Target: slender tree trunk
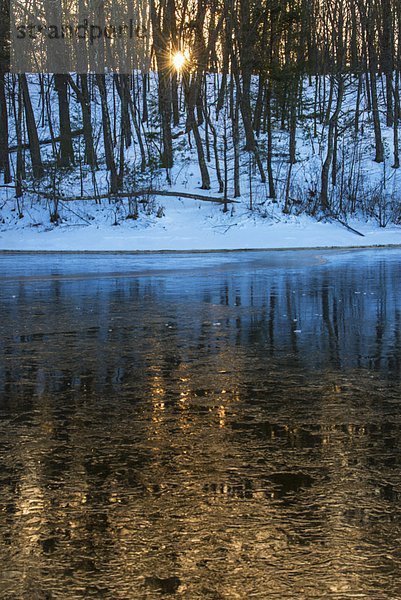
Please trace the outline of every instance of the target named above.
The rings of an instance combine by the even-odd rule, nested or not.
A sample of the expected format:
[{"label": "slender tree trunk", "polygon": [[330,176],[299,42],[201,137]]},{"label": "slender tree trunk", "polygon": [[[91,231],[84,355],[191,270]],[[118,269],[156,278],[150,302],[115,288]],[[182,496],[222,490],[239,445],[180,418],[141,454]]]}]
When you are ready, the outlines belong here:
[{"label": "slender tree trunk", "polygon": [[131,115],[133,122],[135,130],[137,140],[139,145],[141,157],[141,173],[145,172],[146,168],[147,161],[145,149],[142,136],[141,127],[138,116],[139,110],[134,103],[130,95],[129,95],[128,99]]},{"label": "slender tree trunk", "polygon": [[60,143],[59,166],[64,167],[68,167],[74,163],[74,155],[72,141],[71,123],[70,121],[69,104],[67,90],[68,92],[68,76],[63,74],[55,74],[54,78],[56,91],[58,96],[59,115],[60,137]]},{"label": "slender tree trunk", "polygon": [[145,73],[143,74],[142,75],[142,123],[146,123],[148,120],[148,112],[147,95],[147,91],[148,81],[149,75]]},{"label": "slender tree trunk", "polygon": [[392,127],[394,119],[393,108],[393,58],[394,52],[392,19],[391,0],[381,0],[382,25],[381,48],[381,57],[382,67],[385,75],[386,83],[386,119],[388,127]]},{"label": "slender tree trunk", "polygon": [[17,107],[15,116],[16,126],[17,148],[17,159],[16,170],[15,187],[16,197],[19,198],[23,195],[22,182],[25,176],[24,169],[22,149],[22,117],[23,95],[21,84],[21,81],[19,80],[18,90]]},{"label": "slender tree trunk", "polygon": [[107,100],[107,95],[105,81],[105,76],[97,73],[96,79],[100,95],[102,116],[103,136],[106,164],[107,168],[110,172],[111,180],[110,190],[113,195],[118,192],[118,177],[113,148],[111,126]]},{"label": "slender tree trunk", "polygon": [[42,178],[44,171],[41,156],[39,140],[35,118],[28,87],[27,79],[25,74],[20,74],[19,78],[22,94],[24,106],[26,123],[29,142],[29,147],[32,165],[33,174],[35,178]]},{"label": "slender tree trunk", "polygon": [[171,169],[173,165],[173,148],[171,126],[172,111],[171,110],[171,84],[169,70],[170,66],[168,62],[167,34],[166,30],[167,24],[162,28],[160,17],[156,8],[155,0],[151,0],[150,4],[150,8],[153,36],[153,45],[156,57],[158,69],[158,80],[159,102],[162,132],[162,141],[161,166],[167,169]]},{"label": "slender tree trunk", "polygon": [[223,150],[224,172],[224,207],[223,212],[227,212],[228,210],[227,202],[228,198],[228,152],[227,129],[227,121],[228,120],[224,119],[223,142]]},{"label": "slender tree trunk", "polygon": [[291,93],[290,106],[290,129],[289,152],[289,160],[291,164],[296,164],[296,140],[297,118],[296,120],[297,112],[297,104],[299,84],[297,79],[293,84]]},{"label": "slender tree trunk", "polygon": [[393,168],[397,169],[400,167],[399,150],[399,131],[398,131],[400,115],[400,108],[399,85],[399,71],[397,71],[395,79],[395,83],[393,88],[394,100],[394,113],[393,132],[394,154],[394,159]]},{"label": "slender tree trunk", "polygon": [[124,139],[125,147],[130,148],[132,141],[132,131],[129,110],[130,88],[128,77],[127,75],[114,75],[114,81],[120,100],[120,109],[122,130],[122,134]]},{"label": "slender tree trunk", "polygon": [[238,99],[237,97],[233,116],[232,121],[232,134],[234,154],[234,198],[239,197],[241,193],[240,190],[240,172],[239,149],[239,114]]},{"label": "slender tree trunk", "polygon": [[377,65],[376,54],[374,44],[374,24],[372,15],[369,15],[367,23],[367,44],[368,50],[369,72],[370,86],[372,109],[372,114],[374,127],[375,141],[375,162],[380,163],[384,161],[384,148],[382,139],[378,101],[376,77],[376,69]]},{"label": "slender tree trunk", "polygon": [[81,85],[80,89],[71,76],[69,76],[69,84],[76,95],[81,107],[83,128],[83,133],[85,144],[85,163],[94,168],[97,166],[96,156],[93,139],[93,131],[91,119],[91,111],[87,75],[83,74],[79,77]]},{"label": "slender tree trunk", "polygon": [[8,139],[9,135],[8,126],[8,119],[7,104],[5,90],[5,73],[0,65],[0,171],[3,171],[4,175],[4,183],[7,184],[11,182],[11,175],[9,157],[9,146]]},{"label": "slender tree trunk", "polygon": [[253,127],[255,131],[257,136],[259,136],[261,128],[262,107],[263,105],[264,89],[265,85],[263,76],[259,74],[258,93],[255,108],[254,114]]},{"label": "slender tree trunk", "polygon": [[361,100],[362,86],[363,84],[362,75],[359,75],[358,80],[358,85],[356,101],[355,107],[354,128],[354,132],[355,138],[358,136],[359,130],[360,105]]},{"label": "slender tree trunk", "polygon": [[209,120],[209,125],[212,133],[213,139],[213,148],[215,160],[216,176],[218,181],[219,187],[219,193],[223,193],[224,189],[224,184],[222,179],[220,165],[217,140],[217,135],[216,130],[212,123]]},{"label": "slender tree trunk", "polygon": [[271,103],[271,82],[269,79],[266,96],[266,104],[267,126],[267,168],[269,188],[269,194],[270,198],[274,199],[276,198],[276,194],[273,175],[272,161],[273,157],[273,141],[272,126]]},{"label": "slender tree trunk", "polygon": [[210,178],[204,153],[202,141],[197,123],[193,116],[192,132],[193,130],[197,150],[198,160],[199,165],[200,169],[202,183],[201,185],[201,189],[210,190]]},{"label": "slender tree trunk", "polygon": [[330,209],[328,193],[329,173],[332,162],[334,151],[334,140],[335,130],[341,109],[344,93],[344,80],[342,75],[339,74],[337,84],[337,97],[336,108],[329,121],[329,125],[326,158],[322,167],[321,182],[321,189],[320,198],[321,208],[325,211]]}]

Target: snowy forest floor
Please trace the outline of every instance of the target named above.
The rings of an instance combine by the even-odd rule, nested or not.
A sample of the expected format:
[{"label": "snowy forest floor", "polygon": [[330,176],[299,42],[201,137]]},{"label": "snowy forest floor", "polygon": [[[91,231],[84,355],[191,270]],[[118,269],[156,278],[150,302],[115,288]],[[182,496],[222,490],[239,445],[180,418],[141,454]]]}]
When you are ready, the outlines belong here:
[{"label": "snowy forest floor", "polygon": [[229,212],[224,214],[221,205],[212,203],[170,197],[161,199],[157,207],[142,207],[137,219],[127,218],[128,211],[126,202],[110,203],[106,201],[99,205],[89,202],[64,203],[59,208],[61,221],[58,225],[49,223],[49,213],[45,202],[24,205],[24,217],[20,219],[12,204],[3,205],[0,232],[0,250],[51,251],[150,251],[173,250],[217,250],[330,247],[357,247],[401,244],[401,226],[391,225],[381,229],[374,221],[348,220],[349,225],[365,235],[361,237],[336,222],[318,221],[306,215],[294,216],[284,216],[278,206],[271,205],[264,219],[259,213],[251,212],[242,205],[229,205]]},{"label": "snowy forest floor", "polygon": [[[288,161],[289,132],[281,129],[278,117],[273,122],[273,168],[277,200],[270,199],[267,184],[261,182],[252,156],[243,150],[244,138],[241,128],[239,150],[239,175],[240,193],[235,204],[229,204],[225,214],[221,204],[181,198],[179,193],[223,197],[219,192],[212,152],[208,166],[211,182],[210,192],[201,189],[201,180],[195,145],[183,132],[185,117],[184,108],[174,142],[175,162],[167,180],[165,171],[158,167],[160,129],[156,82],[151,83],[148,99],[150,114],[144,130],[149,162],[144,173],[140,169],[137,139],[126,152],[123,194],[136,189],[164,190],[177,196],[150,196],[144,199],[102,200],[100,205],[90,199],[95,192],[107,196],[109,189],[109,178],[104,162],[98,102],[93,105],[94,133],[98,142],[99,170],[93,171],[81,163],[70,169],[56,169],[49,144],[44,144],[42,150],[47,167],[46,177],[38,181],[31,179],[28,171],[24,196],[17,201],[13,186],[0,185],[0,250],[101,251],[215,250],[326,247],[357,247],[401,244],[401,214],[401,169],[392,169],[394,145],[393,130],[385,125],[385,111],[381,111],[384,163],[374,163],[374,137],[372,119],[366,105],[365,93],[360,98],[359,133],[355,134],[353,122],[357,95],[357,80],[349,77],[339,122],[341,133],[337,150],[336,183],[330,188],[330,208],[340,219],[364,235],[360,237],[335,220],[326,218],[317,208],[322,167],[326,155],[327,123],[318,121],[314,135],[314,86],[304,81],[302,111],[298,120],[296,136],[296,163],[291,170]],[[212,110],[221,164],[227,109],[219,117]],[[233,176],[234,150],[230,141],[227,158],[228,198],[234,198]],[[29,78],[37,122],[42,109],[36,78]],[[73,130],[82,126],[79,107],[71,96]],[[214,106],[217,85],[214,77],[209,76],[208,83],[210,102]],[[261,158],[266,161],[266,134],[262,132],[258,141]],[[84,151],[82,138],[74,138],[75,155],[81,157]],[[40,139],[48,139],[49,127],[46,118],[39,128]],[[10,143],[15,144],[16,126],[10,113]],[[289,182],[289,214],[283,213],[287,182]],[[15,170],[16,153],[12,151],[11,160],[13,174]],[[54,90],[49,82],[50,98],[55,106]],[[114,111],[113,129],[119,121],[118,112]],[[69,201],[65,199],[78,196],[89,199]],[[379,94],[380,104],[384,106],[384,91]],[[204,124],[200,129],[204,140],[207,134]]]}]

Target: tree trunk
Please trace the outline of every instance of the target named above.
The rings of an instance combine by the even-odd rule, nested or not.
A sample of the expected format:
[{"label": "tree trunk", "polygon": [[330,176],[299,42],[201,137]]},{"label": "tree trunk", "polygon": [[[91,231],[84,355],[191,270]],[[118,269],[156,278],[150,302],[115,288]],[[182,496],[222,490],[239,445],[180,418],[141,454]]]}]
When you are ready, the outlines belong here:
[{"label": "tree trunk", "polygon": [[240,172],[239,149],[239,115],[238,98],[237,98],[232,120],[232,133],[234,156],[234,198],[241,196],[240,187]]},{"label": "tree trunk", "polygon": [[27,79],[25,74],[21,74],[19,77],[20,84],[22,92],[25,114],[29,143],[29,147],[32,165],[33,174],[35,178],[42,178],[44,171],[41,156],[39,140],[36,123],[33,110],[28,87]]},{"label": "tree trunk", "polygon": [[171,106],[171,88],[168,59],[167,54],[168,51],[166,33],[162,28],[160,17],[156,8],[155,0],[151,0],[150,4],[150,8],[153,36],[153,45],[155,52],[158,69],[158,78],[159,106],[161,119],[162,137],[161,166],[167,169],[171,169],[173,165],[173,150],[171,126],[171,119],[172,115]]},{"label": "tree trunk", "polygon": [[271,103],[271,82],[269,79],[266,96],[266,104],[267,126],[267,166],[269,189],[269,198],[276,199],[276,194],[273,175],[272,161],[273,155],[273,145],[272,126]]},{"label": "tree trunk", "polygon": [[[320,198],[321,208],[325,211],[330,209],[328,194],[329,173],[332,162],[334,151],[334,138],[335,130],[338,120],[342,104],[344,93],[344,80],[342,75],[339,75],[338,78],[336,107],[334,112],[329,121],[329,126],[326,158],[322,167],[321,182],[321,189]],[[332,84],[334,87],[334,80],[332,80]]]},{"label": "tree trunk", "polygon": [[59,116],[60,138],[60,151],[58,164],[62,167],[68,167],[74,163],[74,155],[72,141],[68,96],[68,76],[64,74],[55,74],[54,78],[56,91],[58,96]]},{"label": "tree trunk", "polygon": [[83,133],[85,144],[85,163],[94,168],[97,166],[96,155],[94,148],[93,135],[93,131],[91,119],[91,113],[90,104],[87,75],[83,74],[79,76],[81,87],[80,89],[71,76],[69,76],[69,83],[76,95],[81,107],[83,128]]},{"label": "tree trunk", "polygon": [[367,23],[367,43],[369,67],[369,73],[372,111],[375,139],[375,162],[380,163],[384,161],[384,148],[382,138],[378,102],[376,76],[377,74],[376,69],[377,65],[376,54],[374,44],[374,20],[372,14],[368,16]]},{"label": "tree trunk", "polygon": [[104,145],[106,164],[107,168],[110,172],[111,178],[111,183],[110,190],[112,194],[116,193],[118,190],[118,176],[113,149],[111,128],[110,119],[107,101],[107,96],[105,82],[105,76],[97,73],[96,78],[98,88],[100,93],[101,103],[103,134]]},{"label": "tree trunk", "polygon": [[11,175],[9,158],[8,143],[9,132],[8,129],[8,118],[7,105],[5,91],[5,73],[0,65],[0,171],[3,171],[4,175],[4,183],[7,184],[11,182]]},{"label": "tree trunk", "polygon": [[394,116],[393,129],[394,157],[394,161],[393,168],[397,169],[400,167],[399,152],[399,130],[398,132],[400,113],[400,108],[399,85],[399,71],[397,71],[393,90],[394,98]]},{"label": "tree trunk", "polygon": [[388,127],[392,127],[394,119],[393,108],[393,57],[394,53],[393,36],[392,19],[391,0],[381,0],[382,24],[381,49],[381,56],[382,68],[385,75],[386,83],[386,119]]}]

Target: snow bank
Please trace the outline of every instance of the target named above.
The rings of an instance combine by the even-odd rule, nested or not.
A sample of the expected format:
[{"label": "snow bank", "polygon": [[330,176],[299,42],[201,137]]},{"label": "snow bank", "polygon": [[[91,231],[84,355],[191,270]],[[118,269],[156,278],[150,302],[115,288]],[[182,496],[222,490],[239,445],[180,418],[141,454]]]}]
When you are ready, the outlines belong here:
[{"label": "snow bank", "polygon": [[20,220],[14,210],[3,208],[4,222],[0,229],[0,251],[118,251],[211,250],[302,248],[325,247],[357,247],[401,244],[401,226],[379,228],[376,223],[349,221],[350,225],[362,233],[364,238],[354,234],[338,223],[318,222],[307,216],[284,216],[277,206],[270,204],[266,209],[266,218],[248,211],[241,205],[235,206],[234,213],[223,214],[221,205],[204,202],[169,198],[163,200],[161,208],[164,214],[161,218],[140,212],[137,220],[127,219],[126,209],[123,203],[116,205],[105,203],[99,206],[92,203],[78,202],[61,207],[62,222],[58,225],[51,225],[45,204],[32,203],[31,208],[24,207],[24,217]]}]

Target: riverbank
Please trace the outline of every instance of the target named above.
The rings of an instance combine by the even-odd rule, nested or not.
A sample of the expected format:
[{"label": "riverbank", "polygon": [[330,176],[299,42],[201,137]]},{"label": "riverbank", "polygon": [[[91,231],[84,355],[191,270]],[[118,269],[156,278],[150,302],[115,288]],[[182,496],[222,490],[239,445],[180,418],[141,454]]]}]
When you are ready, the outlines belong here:
[{"label": "riverbank", "polygon": [[80,202],[60,207],[61,222],[57,225],[50,223],[46,206],[36,204],[24,209],[24,217],[20,220],[14,211],[2,212],[5,216],[0,232],[0,251],[130,251],[150,252],[155,251],[185,251],[318,248],[331,248],[388,246],[401,244],[401,226],[379,227],[376,223],[349,219],[348,224],[363,235],[358,235],[337,222],[320,222],[307,216],[286,216],[274,205],[266,206],[264,215],[251,213],[242,206],[236,206],[233,213],[223,213],[220,205],[189,200],[170,199],[158,207],[159,217],[140,213],[137,219],[130,218],[123,203],[98,205]]}]

